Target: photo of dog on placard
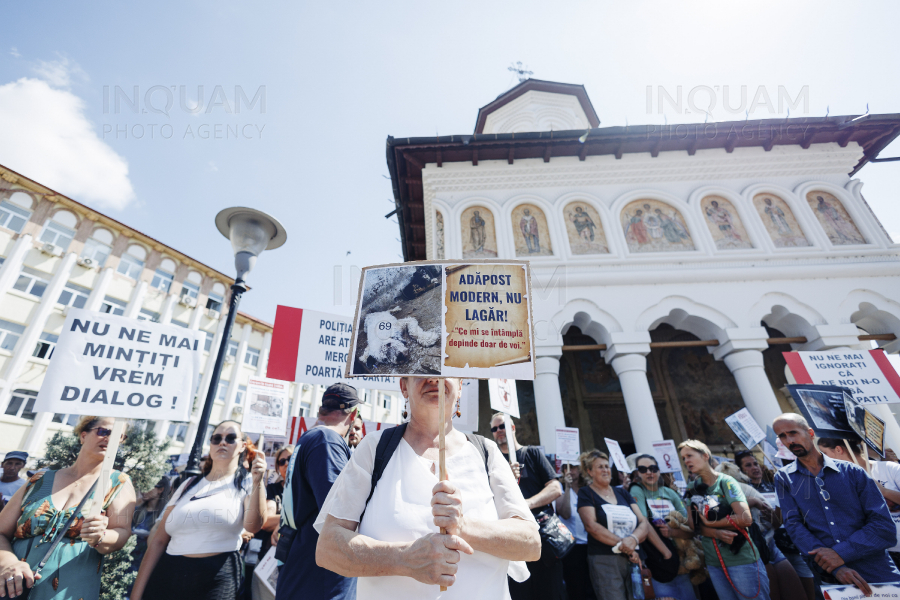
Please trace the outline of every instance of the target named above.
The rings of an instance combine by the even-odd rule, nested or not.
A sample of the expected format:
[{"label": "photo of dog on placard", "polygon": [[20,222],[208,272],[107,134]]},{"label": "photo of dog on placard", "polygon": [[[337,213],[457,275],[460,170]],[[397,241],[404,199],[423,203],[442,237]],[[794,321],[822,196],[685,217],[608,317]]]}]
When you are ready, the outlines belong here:
[{"label": "photo of dog on placard", "polygon": [[354,375],[437,375],[441,374],[440,357],[442,291],[440,267],[435,265],[407,266],[399,265],[365,270],[356,331],[356,339],[351,370]]},{"label": "photo of dog on placard", "polygon": [[284,410],[283,401],[280,397],[257,394],[252,397],[250,404],[250,411],[263,416],[277,417],[281,417]]}]

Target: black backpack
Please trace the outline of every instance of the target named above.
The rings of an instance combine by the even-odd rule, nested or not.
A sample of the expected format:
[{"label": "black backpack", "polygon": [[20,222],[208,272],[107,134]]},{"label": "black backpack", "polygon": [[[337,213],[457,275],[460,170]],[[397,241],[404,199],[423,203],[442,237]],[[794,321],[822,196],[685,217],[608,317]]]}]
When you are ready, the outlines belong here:
[{"label": "black backpack", "polygon": [[[372,474],[370,491],[366,500],[365,506],[367,506],[373,495],[377,484],[390,460],[397,448],[406,430],[407,422],[395,427],[385,430],[378,443],[376,450]],[[484,437],[473,433],[465,433],[467,438],[483,455],[485,470],[490,486],[490,477],[488,464],[489,452]],[[365,507],[358,521],[361,524],[365,511]]]}]

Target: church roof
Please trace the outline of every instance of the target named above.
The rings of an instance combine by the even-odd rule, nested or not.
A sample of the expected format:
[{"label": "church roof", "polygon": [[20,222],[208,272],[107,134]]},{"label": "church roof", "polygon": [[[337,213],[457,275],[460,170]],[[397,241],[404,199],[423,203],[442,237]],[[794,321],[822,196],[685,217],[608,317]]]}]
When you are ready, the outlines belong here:
[{"label": "church roof", "polygon": [[572,96],[576,98],[587,120],[592,128],[599,127],[600,121],[594,109],[583,85],[568,84],[534,79],[527,79],[509,90],[501,94],[492,102],[479,109],[475,130],[476,134],[484,133],[485,126],[489,115],[493,114],[530,92],[540,92],[565,96]]}]

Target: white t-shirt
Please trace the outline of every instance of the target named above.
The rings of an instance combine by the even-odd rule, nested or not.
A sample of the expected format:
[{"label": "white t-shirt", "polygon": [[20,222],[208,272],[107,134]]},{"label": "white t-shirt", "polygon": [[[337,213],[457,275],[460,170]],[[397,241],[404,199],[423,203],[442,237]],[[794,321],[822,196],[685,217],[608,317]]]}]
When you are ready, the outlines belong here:
[{"label": "white t-shirt", "polygon": [[[900,491],[900,464],[888,461],[879,461],[875,462],[871,462],[871,477],[887,489],[894,491]],[[900,506],[894,504],[894,508],[890,512],[893,521],[897,529],[898,539],[898,544],[888,550],[892,552],[900,552]]]},{"label": "white t-shirt", "polygon": [[[359,445],[345,468],[333,485],[314,524],[320,534],[327,515],[358,522],[365,506],[366,512],[358,528],[359,533],[380,541],[409,542],[438,531],[431,512],[432,489],[437,483],[437,465],[417,455],[406,441],[402,440],[388,463],[367,507],[365,503],[370,488],[376,448],[381,435],[389,429],[368,434]],[[468,441],[446,460],[449,479],[459,488],[463,503],[463,513],[470,518],[487,521],[516,517],[535,523],[508,464],[493,441],[486,440],[489,453],[490,485],[485,471],[484,456]],[[408,576],[358,577],[357,600],[393,600],[404,598],[455,600],[500,600],[508,597],[507,576],[511,562],[476,550],[474,555],[461,555],[455,584],[446,592],[440,592],[438,586],[425,585]],[[514,563],[512,575],[516,578],[528,576],[523,564]]]},{"label": "white t-shirt", "polygon": [[167,550],[168,555],[178,556],[188,554],[223,553],[239,550],[242,544],[241,535],[243,524],[244,507],[243,501],[252,490],[252,478],[249,474],[245,477],[242,489],[237,489],[232,478],[212,483],[204,477],[185,494],[185,488],[191,480],[187,481],[180,486],[166,507],[175,506],[165,523],[166,531],[171,537]]},{"label": "white t-shirt", "polygon": [[14,493],[26,483],[25,479],[20,478],[11,482],[0,482],[0,494],[6,502],[14,495]]},{"label": "white t-shirt", "polygon": [[574,490],[570,490],[569,495],[569,500],[571,513],[569,519],[565,519],[560,515],[557,507],[558,503],[562,502],[565,495],[554,500],[554,507],[561,521],[563,522],[573,535],[577,544],[587,544],[587,533],[583,522],[580,517],[577,509],[578,495]]}]

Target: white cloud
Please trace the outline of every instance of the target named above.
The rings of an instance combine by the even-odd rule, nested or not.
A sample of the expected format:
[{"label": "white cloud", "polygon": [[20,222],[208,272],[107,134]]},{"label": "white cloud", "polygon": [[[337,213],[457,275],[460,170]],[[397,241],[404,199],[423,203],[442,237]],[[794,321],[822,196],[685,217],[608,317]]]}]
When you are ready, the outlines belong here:
[{"label": "white cloud", "polygon": [[16,58],[22,57],[21,56],[16,47],[11,47],[9,54]]},{"label": "white cloud", "polygon": [[38,60],[37,65],[33,69],[38,76],[54,87],[67,88],[71,86],[73,78],[77,78],[87,82],[88,76],[76,62],[58,53],[59,59],[51,61]]},{"label": "white cloud", "polygon": [[101,139],[85,115],[85,103],[69,91],[53,88],[46,81],[29,78],[23,78],[0,87],[0,163],[36,181],[78,200],[106,209],[123,209],[136,198],[128,175],[128,163]]}]

